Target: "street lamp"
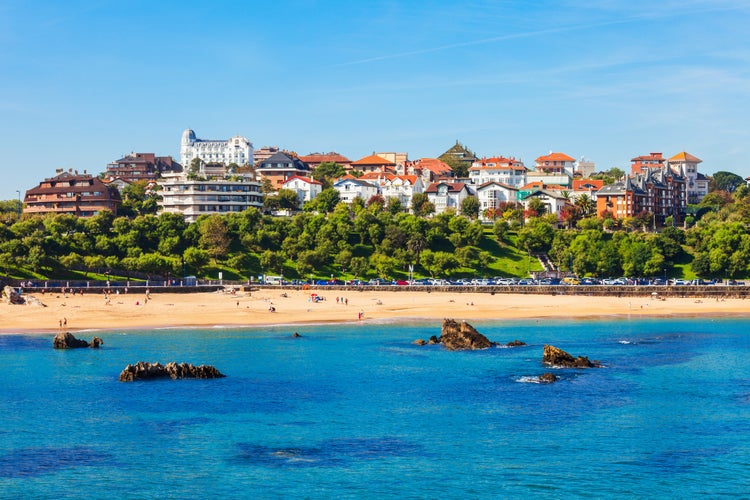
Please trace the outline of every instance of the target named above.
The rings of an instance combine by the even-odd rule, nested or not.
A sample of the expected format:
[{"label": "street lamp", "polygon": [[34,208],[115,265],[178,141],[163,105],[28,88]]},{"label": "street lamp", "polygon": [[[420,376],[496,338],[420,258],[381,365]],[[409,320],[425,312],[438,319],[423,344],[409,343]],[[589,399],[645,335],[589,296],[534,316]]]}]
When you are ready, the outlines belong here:
[{"label": "street lamp", "polygon": [[18,196],[18,220],[20,221],[22,209],[21,196],[20,190],[16,190],[16,192]]}]

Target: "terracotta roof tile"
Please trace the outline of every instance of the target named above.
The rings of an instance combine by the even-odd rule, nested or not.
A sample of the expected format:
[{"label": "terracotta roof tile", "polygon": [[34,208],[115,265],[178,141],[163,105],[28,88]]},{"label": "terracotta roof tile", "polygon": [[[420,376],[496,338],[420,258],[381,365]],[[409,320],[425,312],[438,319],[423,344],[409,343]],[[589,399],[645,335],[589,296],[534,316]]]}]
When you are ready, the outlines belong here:
[{"label": "terracotta roof tile", "polygon": [[703,162],[700,159],[684,151],[674,156],[668,160],[673,161],[692,162],[697,163]]},{"label": "terracotta roof tile", "polygon": [[554,152],[547,155],[538,157],[536,160],[537,164],[545,161],[575,161],[575,159],[563,153]]},{"label": "terracotta roof tile", "polygon": [[352,165],[376,165],[395,166],[395,163],[389,161],[379,156],[375,155],[371,155],[362,158],[352,163]]}]

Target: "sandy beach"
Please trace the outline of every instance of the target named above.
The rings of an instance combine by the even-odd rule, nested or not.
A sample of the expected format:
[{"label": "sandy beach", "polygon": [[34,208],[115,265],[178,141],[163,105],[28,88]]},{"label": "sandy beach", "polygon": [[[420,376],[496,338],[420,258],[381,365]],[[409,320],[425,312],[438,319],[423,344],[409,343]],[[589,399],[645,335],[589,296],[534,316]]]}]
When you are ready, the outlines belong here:
[{"label": "sandy beach", "polygon": [[433,320],[440,321],[445,318],[470,321],[513,319],[622,317],[656,316],[737,316],[750,315],[750,302],[740,299],[713,300],[688,298],[600,297],[565,295],[521,295],[476,293],[365,291],[358,292],[316,291],[325,300],[313,301],[310,291],[285,291],[286,297],[278,290],[260,290],[251,293],[245,292],[230,293],[222,292],[188,294],[152,293],[148,302],[143,294],[111,295],[108,304],[103,295],[88,294],[65,297],[61,294],[33,294],[46,306],[0,304],[0,333],[56,332],[64,320],[66,329],[72,331],[95,329],[128,329],[148,327],[180,327],[230,325],[238,326],[370,321],[381,321],[395,319]]}]

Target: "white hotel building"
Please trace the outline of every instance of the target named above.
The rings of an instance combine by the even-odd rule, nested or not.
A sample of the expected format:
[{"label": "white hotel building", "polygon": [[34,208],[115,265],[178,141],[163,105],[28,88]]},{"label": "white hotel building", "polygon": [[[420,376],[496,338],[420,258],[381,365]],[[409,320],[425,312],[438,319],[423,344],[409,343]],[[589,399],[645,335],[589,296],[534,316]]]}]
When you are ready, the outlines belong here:
[{"label": "white hotel building", "polygon": [[197,139],[195,133],[192,129],[187,129],[182,133],[181,146],[181,152],[180,157],[183,168],[188,169],[192,160],[199,157],[204,163],[221,163],[225,165],[234,163],[240,166],[248,164],[253,166],[253,145],[247,138],[240,136],[235,136],[227,140],[213,140]]},{"label": "white hotel building", "polygon": [[207,214],[220,214],[234,212],[241,212],[248,208],[254,207],[262,211],[263,203],[263,196],[260,183],[248,180],[191,180],[180,176],[168,178],[158,183],[162,188],[159,193],[162,198],[159,204],[162,212],[177,213],[183,215],[186,222],[190,223],[195,222],[200,215]]}]

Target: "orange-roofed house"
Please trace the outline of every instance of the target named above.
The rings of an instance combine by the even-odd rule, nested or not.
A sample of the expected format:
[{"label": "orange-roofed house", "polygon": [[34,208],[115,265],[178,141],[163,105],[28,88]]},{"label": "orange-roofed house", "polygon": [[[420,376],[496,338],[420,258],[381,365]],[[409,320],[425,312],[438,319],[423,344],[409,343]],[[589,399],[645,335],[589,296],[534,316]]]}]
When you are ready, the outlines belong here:
[{"label": "orange-roofed house", "polygon": [[352,163],[352,169],[365,173],[372,172],[384,172],[395,173],[396,164],[386,159],[376,155],[371,155],[362,158]]},{"label": "orange-roofed house", "polygon": [[596,201],[596,194],[604,185],[604,180],[588,179],[574,179],[572,184],[571,197],[574,200],[585,193],[592,201]]},{"label": "orange-roofed house", "polygon": [[335,163],[342,166],[347,171],[351,170],[351,160],[341,154],[334,152],[327,153],[313,153],[299,158],[308,165],[311,169],[315,169],[322,163]]},{"label": "orange-roofed house", "polygon": [[575,159],[563,153],[556,152],[552,152],[547,155],[538,157],[535,161],[535,171],[542,172],[548,174],[565,174],[572,175],[574,169]]},{"label": "orange-roofed house", "polygon": [[708,194],[709,186],[709,179],[704,175],[698,172],[698,165],[702,160],[693,155],[683,151],[668,159],[668,165],[673,171],[686,178],[687,200],[688,204],[697,204]]},{"label": "orange-roofed house", "polygon": [[522,161],[512,158],[499,157],[484,158],[475,161],[469,169],[469,175],[472,185],[479,186],[491,182],[495,182],[518,188],[527,183],[527,170]]},{"label": "orange-roofed house", "polygon": [[546,185],[558,185],[570,188],[574,169],[575,159],[563,153],[556,153],[554,152],[547,155],[538,157],[535,162],[535,167],[533,171],[527,173],[526,178],[528,183],[538,181]]},{"label": "orange-roofed house", "polygon": [[454,175],[452,168],[447,164],[439,159],[433,158],[421,158],[415,161],[409,161],[404,165],[406,175],[415,175],[420,177],[426,186],[433,182],[443,179],[451,179]]}]

